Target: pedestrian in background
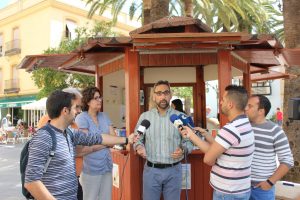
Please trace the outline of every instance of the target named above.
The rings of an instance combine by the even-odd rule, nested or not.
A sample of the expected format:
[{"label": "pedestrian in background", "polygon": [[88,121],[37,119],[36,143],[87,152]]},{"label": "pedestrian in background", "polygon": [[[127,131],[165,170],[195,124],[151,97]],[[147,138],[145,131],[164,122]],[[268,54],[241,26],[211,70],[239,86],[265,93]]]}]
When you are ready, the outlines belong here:
[{"label": "pedestrian in background", "polygon": [[282,127],[283,119],[283,112],[279,109],[281,108],[277,107],[276,118],[276,122],[278,125],[278,126]]}]

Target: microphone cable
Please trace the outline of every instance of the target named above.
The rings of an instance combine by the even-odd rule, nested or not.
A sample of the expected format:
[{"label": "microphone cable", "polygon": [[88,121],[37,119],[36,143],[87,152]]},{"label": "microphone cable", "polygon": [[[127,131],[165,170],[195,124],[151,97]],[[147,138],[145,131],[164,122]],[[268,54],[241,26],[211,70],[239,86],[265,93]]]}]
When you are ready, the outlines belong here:
[{"label": "microphone cable", "polygon": [[185,147],[184,152],[185,166],[186,170],[185,168],[186,172],[185,181],[185,186],[186,200],[190,199],[188,197],[188,195],[187,182],[188,182],[187,180],[188,176],[188,172],[187,157],[187,152],[188,154],[187,148],[188,150],[187,146],[187,142],[185,140],[185,145],[184,145]]},{"label": "microphone cable", "polygon": [[125,154],[126,158],[122,171],[120,179],[121,179],[120,182],[121,183],[120,186],[120,193],[121,191],[120,196],[120,200],[122,200],[123,190],[123,180],[125,169],[126,166],[128,161],[129,156],[129,152],[126,156]]}]

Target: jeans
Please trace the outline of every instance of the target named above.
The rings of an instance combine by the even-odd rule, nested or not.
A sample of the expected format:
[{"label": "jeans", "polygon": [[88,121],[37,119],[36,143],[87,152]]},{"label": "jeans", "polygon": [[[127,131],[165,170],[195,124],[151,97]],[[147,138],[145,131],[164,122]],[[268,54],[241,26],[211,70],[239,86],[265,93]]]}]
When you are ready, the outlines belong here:
[{"label": "jeans", "polygon": [[269,190],[262,190],[261,188],[257,188],[251,187],[251,195],[250,200],[275,200],[275,188],[274,186]]},{"label": "jeans", "polygon": [[143,174],[143,200],[160,200],[161,194],[162,192],[164,199],[165,200],[180,200],[181,189],[182,179],[182,170],[181,165],[180,163],[175,166],[162,169],[155,168],[147,166],[147,164],[145,164]]},{"label": "jeans", "polygon": [[[224,193],[214,190],[213,195],[213,200],[249,200],[250,194],[251,192],[250,191],[245,193],[237,194],[230,194]],[[265,200],[267,200],[266,198]]]}]

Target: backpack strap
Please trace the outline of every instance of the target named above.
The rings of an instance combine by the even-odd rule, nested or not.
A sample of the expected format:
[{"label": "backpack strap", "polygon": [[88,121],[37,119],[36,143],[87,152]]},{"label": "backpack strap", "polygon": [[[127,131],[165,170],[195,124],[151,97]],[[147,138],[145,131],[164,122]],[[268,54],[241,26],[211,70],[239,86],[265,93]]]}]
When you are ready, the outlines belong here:
[{"label": "backpack strap", "polygon": [[45,125],[42,129],[47,131],[47,133],[48,131],[52,139],[52,147],[49,153],[49,155],[46,163],[44,167],[43,173],[45,173],[46,172],[49,165],[51,161],[55,154],[57,142],[56,140],[56,136],[55,133],[52,128],[49,127],[49,124]]},{"label": "backpack strap", "polygon": [[73,145],[75,140],[74,139],[74,134],[72,130],[68,127],[66,129],[66,134],[70,136],[72,144],[73,142]]}]

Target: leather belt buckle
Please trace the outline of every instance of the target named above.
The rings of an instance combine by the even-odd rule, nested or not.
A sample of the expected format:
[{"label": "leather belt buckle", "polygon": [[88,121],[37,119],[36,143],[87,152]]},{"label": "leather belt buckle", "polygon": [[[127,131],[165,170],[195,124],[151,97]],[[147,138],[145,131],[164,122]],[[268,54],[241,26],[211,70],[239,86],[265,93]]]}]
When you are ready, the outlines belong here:
[{"label": "leather belt buckle", "polygon": [[147,166],[155,168],[165,169],[164,168],[172,167],[180,163],[180,161],[175,163],[169,164],[154,163],[153,163],[149,161],[147,161]]}]

